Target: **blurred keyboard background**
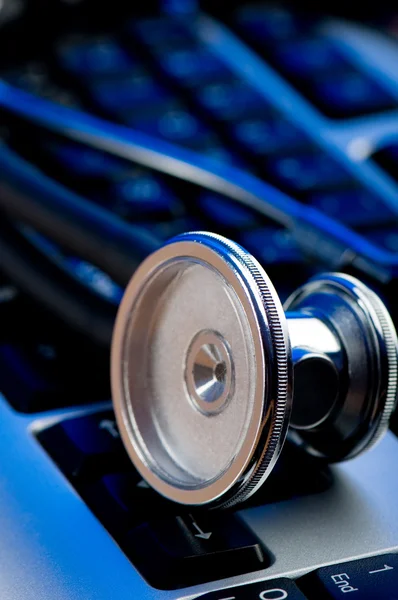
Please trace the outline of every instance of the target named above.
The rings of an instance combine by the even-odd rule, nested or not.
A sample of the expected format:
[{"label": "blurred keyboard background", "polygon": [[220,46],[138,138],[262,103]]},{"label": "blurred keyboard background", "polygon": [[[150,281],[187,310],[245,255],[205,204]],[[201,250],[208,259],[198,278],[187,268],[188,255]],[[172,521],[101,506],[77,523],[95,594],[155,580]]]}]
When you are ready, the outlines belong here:
[{"label": "blurred keyboard background", "polygon": [[[229,3],[217,5],[180,0],[142,6],[71,1],[0,2],[0,197],[11,199],[0,223],[0,319],[0,389],[17,412],[36,413],[56,408],[103,402],[109,400],[109,331],[126,282],[106,272],[104,255],[88,260],[30,221],[17,216],[11,195],[24,184],[24,192],[66,198],[112,228],[133,226],[148,243],[131,262],[131,271],[148,249],[185,230],[210,230],[230,237],[251,251],[265,267],[283,299],[313,273],[334,268],[361,277],[382,295],[398,324],[398,11],[392,7],[364,10],[361,20],[350,7],[295,8],[293,3]],[[136,481],[116,435],[112,412],[68,420],[42,432],[38,437],[61,469],[149,580],[162,587],[176,587],[199,582],[205,561],[187,570],[185,578],[175,579],[183,562],[172,563],[154,577],[148,570],[144,547],[154,552],[148,540],[154,538],[162,561],[162,538],[185,539],[171,554],[186,556],[186,523],[178,519],[148,530],[147,520],[156,499]],[[308,467],[309,476],[296,487],[284,480],[277,499],[269,489],[267,501],[320,491],[329,485],[327,475]],[[240,572],[226,568],[223,544],[239,544],[239,530],[232,543],[223,532],[210,579]],[[46,281],[61,279],[70,294],[49,308],[44,301]],[[19,257],[28,255],[40,275],[33,280]],[[87,311],[92,332],[103,326],[105,333],[94,340],[87,336]],[[242,572],[253,567],[250,551],[240,561]],[[130,504],[145,506],[144,514],[131,518]],[[82,311],[69,298],[79,298]]]}]

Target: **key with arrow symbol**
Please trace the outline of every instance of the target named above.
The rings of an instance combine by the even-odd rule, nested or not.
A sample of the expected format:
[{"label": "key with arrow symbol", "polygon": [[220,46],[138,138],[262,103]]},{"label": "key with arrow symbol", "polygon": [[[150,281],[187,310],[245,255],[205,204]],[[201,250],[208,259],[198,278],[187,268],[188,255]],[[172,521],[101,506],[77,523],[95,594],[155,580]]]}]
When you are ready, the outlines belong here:
[{"label": "key with arrow symbol", "polygon": [[[187,586],[214,579],[219,579],[264,568],[269,564],[267,556],[252,533],[235,515],[220,513],[212,515],[198,511],[176,515],[165,516],[160,504],[159,511],[155,513],[157,517],[131,531],[128,537],[130,552],[134,553],[135,559],[140,562],[140,567],[153,584],[171,586],[175,584]],[[154,562],[157,566],[155,576],[153,566]]]},{"label": "key with arrow symbol", "polygon": [[192,521],[192,525],[194,529],[198,533],[194,533],[194,536],[201,539],[208,540],[209,540],[212,535],[212,532],[204,532],[191,515],[189,515]]}]

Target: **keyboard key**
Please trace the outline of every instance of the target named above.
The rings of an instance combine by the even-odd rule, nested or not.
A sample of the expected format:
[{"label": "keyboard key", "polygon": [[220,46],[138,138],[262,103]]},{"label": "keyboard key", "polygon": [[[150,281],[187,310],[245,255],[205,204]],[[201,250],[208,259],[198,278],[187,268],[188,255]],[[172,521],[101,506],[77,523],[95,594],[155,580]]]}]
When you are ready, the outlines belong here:
[{"label": "keyboard key", "polygon": [[169,188],[165,185],[161,179],[144,170],[137,169],[126,173],[121,177],[111,183],[109,191],[109,196],[114,199],[115,210],[125,218],[133,220],[142,215],[152,215],[155,219],[157,213],[172,212],[177,213],[182,211],[180,204]]},{"label": "keyboard key", "polygon": [[0,385],[0,389],[7,399],[14,407],[23,412],[34,412],[38,410],[48,409],[58,405],[57,398],[59,390],[53,382],[48,380],[39,369],[32,367],[29,359],[22,344],[0,343],[0,366],[1,372]]},{"label": "keyboard key", "polygon": [[0,389],[12,406],[20,412],[32,413],[56,408],[104,400],[110,397],[109,377],[105,370],[108,360],[107,352],[96,348],[85,339],[70,331],[57,321],[50,318],[45,310],[33,304],[31,300],[18,292],[10,285],[0,286],[0,320],[2,324],[0,335]]},{"label": "keyboard key", "polygon": [[383,169],[387,171],[390,176],[398,182],[398,143],[394,144],[391,144],[377,152],[372,157]]},{"label": "keyboard key", "polygon": [[127,73],[133,68],[134,62],[118,44],[117,41],[111,38],[103,37],[104,38],[77,40],[67,40],[60,44],[58,50],[58,54],[63,67],[77,75],[82,76],[116,75],[122,73]]},{"label": "keyboard key", "polygon": [[256,225],[256,217],[255,213],[243,205],[237,202],[220,195],[213,193],[203,193],[198,202],[199,208],[209,220],[222,228],[235,228],[241,230]]},{"label": "keyboard key", "polygon": [[398,582],[398,554],[387,554],[326,567],[322,568],[307,576],[303,580],[299,580],[299,584],[310,598],[323,598],[327,600],[337,600],[344,597],[349,593],[358,600],[393,600],[397,598]]},{"label": "keyboard key", "polygon": [[156,110],[143,113],[137,112],[131,114],[128,119],[128,124],[137,129],[149,134],[160,137],[170,142],[176,143],[194,149],[205,143],[211,134],[207,127],[192,113],[179,104],[172,106],[165,106],[159,105]]},{"label": "keyboard key", "polygon": [[241,168],[247,167],[239,157],[228,150],[217,141],[219,140],[209,138],[209,140],[204,142],[200,149],[201,153],[205,156],[219,162],[225,163],[231,166],[235,166]]},{"label": "keyboard key", "polygon": [[348,225],[356,227],[368,225],[376,225],[379,223],[383,223],[395,218],[395,214],[383,200],[364,188],[356,188],[340,191],[320,193],[316,193],[309,196],[308,200],[311,204],[322,212],[335,219]]},{"label": "keyboard key", "polygon": [[185,86],[195,86],[206,82],[224,78],[229,76],[230,72],[225,64],[213,54],[209,51],[202,47],[190,46],[192,47],[169,50],[168,51],[160,47],[157,58],[162,69],[168,76],[172,77]]},{"label": "keyboard key", "polygon": [[252,116],[256,115],[264,117],[270,109],[265,98],[264,98],[243,81],[232,79],[233,80],[215,82],[201,87],[196,91],[197,99],[203,108],[210,113],[213,118],[219,119],[225,121],[231,121],[241,119],[248,116]]},{"label": "keyboard key", "polygon": [[254,584],[249,584],[225,589],[215,592],[210,592],[199,597],[200,600],[282,600],[286,599],[291,600],[306,600],[306,596],[303,594],[292,580],[285,578],[280,578]]},{"label": "keyboard key", "polygon": [[42,95],[42,91],[49,83],[47,66],[43,63],[36,61],[30,61],[23,67],[9,70],[1,72],[1,78],[11,84],[28,92],[33,93],[38,95]]},{"label": "keyboard key", "polygon": [[374,80],[362,73],[351,70],[346,71],[329,77],[324,79],[316,79],[313,84],[315,96],[327,113],[336,117],[344,117],[375,112],[394,107],[394,101],[384,89]]},{"label": "keyboard key", "polygon": [[85,481],[91,481],[104,474],[131,468],[131,463],[124,449],[112,411],[107,411],[65,420],[51,427],[40,432],[38,436],[40,442],[58,465],[64,474],[69,478]]},{"label": "keyboard key", "polygon": [[238,10],[236,14],[236,21],[248,35],[252,39],[262,44],[279,42],[288,40],[298,34],[298,25],[292,13],[281,7],[270,7],[258,5],[248,5]]},{"label": "keyboard key", "polygon": [[266,227],[242,233],[237,236],[239,242],[263,264],[294,263],[298,263],[302,261],[301,254],[291,232],[287,229],[278,229],[270,227]]},{"label": "keyboard key", "polygon": [[141,226],[162,241],[166,241],[170,238],[185,232],[203,230],[203,222],[196,218],[192,217],[185,218],[180,218],[171,220],[156,222],[143,222]]},{"label": "keyboard key", "polygon": [[336,70],[346,66],[346,62],[330,40],[319,38],[309,38],[276,47],[275,58],[278,65],[291,74],[306,77],[310,76],[317,77],[321,72]]},{"label": "keyboard key", "polygon": [[118,115],[122,115],[127,111],[131,111],[135,106],[137,109],[172,98],[167,90],[155,82],[154,78],[143,70],[139,69],[134,71],[129,75],[118,78],[94,80],[90,85],[90,93],[97,103],[103,108]]},{"label": "keyboard key", "polygon": [[[269,564],[269,559],[251,532],[232,515],[218,515],[214,518],[208,514],[196,515],[188,514],[166,519],[153,520],[132,530],[122,544],[126,552],[131,556],[147,578],[155,585],[180,587],[240,574],[264,568]],[[156,569],[152,569],[154,564],[158,565]]]},{"label": "keyboard key", "polygon": [[[137,505],[132,500],[132,492],[141,480],[137,472],[133,469],[122,473],[113,473],[104,476],[98,480],[86,482],[79,482],[78,487],[79,493],[92,511],[111,534],[116,535],[120,535],[124,534],[137,523],[133,514],[137,509]],[[121,488],[123,493],[119,492]]]},{"label": "keyboard key", "polygon": [[105,475],[98,480],[80,484],[79,490],[85,501],[108,530],[113,534],[126,535],[130,529],[157,515],[162,515],[163,519],[176,510],[176,505],[168,501],[151,489],[132,466],[124,472],[113,472]]},{"label": "keyboard key", "polygon": [[162,45],[172,46],[185,45],[192,42],[192,36],[190,32],[190,23],[181,19],[164,17],[160,17],[141,19],[134,19],[129,23],[127,28],[133,37],[138,36],[144,44],[149,45],[154,47]]},{"label": "keyboard key", "polygon": [[80,103],[76,95],[70,90],[63,88],[51,81],[46,65],[42,63],[33,61],[27,63],[24,67],[1,73],[1,78],[13,85],[25,91],[68,107],[79,108]]},{"label": "keyboard key", "polygon": [[395,222],[390,225],[390,227],[386,227],[381,229],[376,229],[362,230],[361,233],[365,236],[371,241],[385,250],[394,254],[398,254],[398,218],[396,218]]},{"label": "keyboard key", "polygon": [[114,176],[121,172],[125,168],[123,162],[108,154],[83,146],[60,143],[55,143],[46,145],[46,149],[68,170],[83,177],[102,177],[109,178]]},{"label": "keyboard key", "polygon": [[269,159],[267,163],[269,171],[272,175],[279,183],[293,191],[301,191],[310,190],[316,188],[341,186],[351,182],[351,178],[343,166],[336,162],[333,158],[319,150],[306,154]]},{"label": "keyboard key", "polygon": [[304,133],[288,121],[280,117],[266,117],[264,118],[254,118],[241,121],[231,126],[231,133],[235,140],[249,152],[259,156],[276,152],[281,152],[305,146],[308,142]]}]

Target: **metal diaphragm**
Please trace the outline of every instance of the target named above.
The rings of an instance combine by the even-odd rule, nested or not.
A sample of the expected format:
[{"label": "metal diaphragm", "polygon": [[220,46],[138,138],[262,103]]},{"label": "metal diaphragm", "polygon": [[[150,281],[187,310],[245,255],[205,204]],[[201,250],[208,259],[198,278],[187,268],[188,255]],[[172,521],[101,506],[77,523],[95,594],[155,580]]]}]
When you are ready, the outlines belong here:
[{"label": "metal diaphragm", "polygon": [[148,257],[135,272],[127,288],[118,313],[112,345],[112,392],[117,421],[125,447],[136,468],[147,482],[165,497],[183,504],[229,506],[250,496],[266,479],[277,460],[285,438],[291,409],[292,377],[291,354],[285,316],[277,294],[262,267],[238,245],[216,235],[200,232],[180,235]]}]

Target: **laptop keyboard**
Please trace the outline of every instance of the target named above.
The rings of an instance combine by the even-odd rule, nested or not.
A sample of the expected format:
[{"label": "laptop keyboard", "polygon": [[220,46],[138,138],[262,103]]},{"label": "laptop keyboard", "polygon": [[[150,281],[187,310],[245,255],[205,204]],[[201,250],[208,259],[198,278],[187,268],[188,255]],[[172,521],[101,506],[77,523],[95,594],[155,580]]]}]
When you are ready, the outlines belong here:
[{"label": "laptop keyboard", "polygon": [[[0,114],[1,153],[11,152],[62,187],[154,237],[159,245],[174,235],[189,230],[210,230],[230,237],[252,252],[265,267],[283,300],[312,274],[335,267],[360,276],[381,291],[395,319],[398,315],[395,300],[398,257],[398,71],[394,80],[358,51],[356,25],[323,16],[298,14],[287,8],[255,5],[228,12],[224,20],[203,14],[176,17],[165,13],[121,19],[117,24],[94,31],[78,15],[71,25],[45,38],[28,58],[17,56],[0,68],[0,76],[8,85],[60,106],[121,126],[163,142],[209,159],[209,165],[225,165],[248,173],[275,186],[300,206],[315,211],[313,222],[328,217],[328,229],[343,227],[350,241],[335,264],[333,245],[320,228],[293,227],[293,217],[287,213],[280,219],[270,207],[261,211],[164,168],[152,167],[61,134],[3,104]],[[108,352],[65,325],[34,301],[6,275],[0,282],[0,315],[5,326],[0,333],[0,390],[16,412],[37,414],[61,407],[82,411],[38,428],[37,440],[146,580],[160,589],[176,589],[266,569],[275,558],[235,511],[219,516],[181,510],[154,494],[133,469],[120,439],[112,411],[102,404],[109,400]],[[397,588],[397,554],[393,554],[321,568],[295,580],[283,578],[232,587],[201,596],[209,600],[335,598],[352,591],[359,598],[392,599]],[[283,461],[253,505],[272,504],[326,491],[333,485],[330,471],[288,447]],[[100,269],[28,227],[18,224],[21,234],[73,278],[116,310],[124,289]],[[393,24],[386,21],[378,31],[393,45]],[[297,464],[308,475],[299,478],[285,476]],[[398,47],[395,41],[395,68],[398,62]]]}]

